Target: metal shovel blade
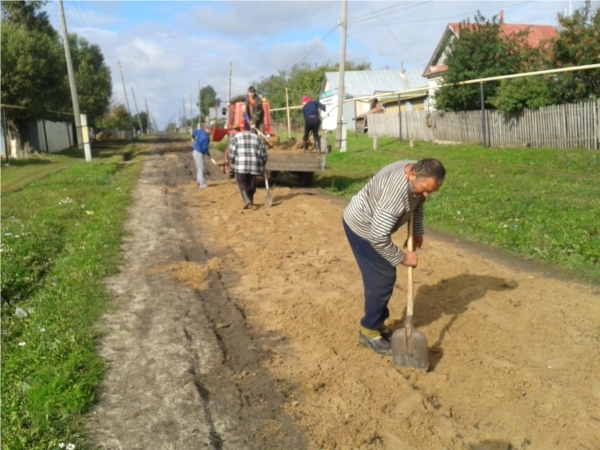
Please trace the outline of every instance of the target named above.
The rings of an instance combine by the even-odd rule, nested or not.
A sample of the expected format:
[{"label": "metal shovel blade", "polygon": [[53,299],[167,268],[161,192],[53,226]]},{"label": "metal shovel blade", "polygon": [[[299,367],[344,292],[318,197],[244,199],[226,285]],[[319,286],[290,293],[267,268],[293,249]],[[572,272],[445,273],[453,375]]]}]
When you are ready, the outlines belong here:
[{"label": "metal shovel blade", "polygon": [[393,363],[398,366],[409,367],[428,370],[429,364],[427,340],[424,334],[417,330],[413,329],[409,338],[407,335],[405,327],[394,331],[391,341]]},{"label": "metal shovel blade", "polygon": [[268,190],[264,200],[264,203],[265,207],[271,207],[273,200],[271,195],[270,190]]},{"label": "metal shovel blade", "polygon": [[266,188],[266,192],[267,192],[265,197],[264,202],[265,207],[271,207],[273,201],[271,193],[269,186],[267,171],[265,169],[264,175]]}]

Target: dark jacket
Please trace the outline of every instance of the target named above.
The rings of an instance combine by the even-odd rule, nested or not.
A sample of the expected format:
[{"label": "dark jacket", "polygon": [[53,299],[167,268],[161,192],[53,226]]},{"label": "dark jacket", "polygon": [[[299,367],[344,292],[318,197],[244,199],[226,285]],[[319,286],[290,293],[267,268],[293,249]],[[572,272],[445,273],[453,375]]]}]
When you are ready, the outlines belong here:
[{"label": "dark jacket", "polygon": [[319,118],[319,109],[325,112],[326,110],[325,106],[321,103],[317,101],[312,101],[305,104],[302,109],[303,114],[305,119],[307,119],[310,117],[314,117]]},{"label": "dark jacket", "polygon": [[264,113],[262,105],[262,101],[259,95],[255,95],[254,100],[254,104],[252,108],[250,106],[250,102],[248,97],[245,102],[246,108],[246,112],[250,118],[251,125],[257,126],[258,123],[263,123]]}]

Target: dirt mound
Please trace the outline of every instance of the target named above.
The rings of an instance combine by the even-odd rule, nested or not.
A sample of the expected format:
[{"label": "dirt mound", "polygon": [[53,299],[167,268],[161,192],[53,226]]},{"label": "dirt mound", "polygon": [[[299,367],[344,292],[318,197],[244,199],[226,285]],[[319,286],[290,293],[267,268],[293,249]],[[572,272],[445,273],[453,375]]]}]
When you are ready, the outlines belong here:
[{"label": "dirt mound", "polygon": [[[190,184],[186,194],[200,202],[197,223],[210,254],[230,253],[219,272],[228,292],[236,302],[259,337],[254,343],[271,355],[265,364],[287,401],[284,409],[301,425],[312,449],[534,449],[597,448],[600,437],[600,384],[596,375],[600,372],[598,326],[600,311],[597,288],[546,278],[541,270],[526,272],[484,253],[474,253],[457,243],[426,236],[419,267],[415,272],[415,324],[428,338],[432,371],[426,372],[395,368],[390,359],[358,346],[358,322],[362,314],[363,287],[357,267],[341,228],[343,205],[308,191],[275,188],[273,208],[240,209],[242,204],[234,184],[228,181],[199,191]],[[391,302],[391,328],[401,328],[406,296],[406,272],[399,267],[397,286]],[[405,240],[405,230],[398,231],[395,241],[400,244]],[[262,206],[263,191],[258,192],[254,201]]]},{"label": "dirt mound", "polygon": [[[279,138],[273,138],[275,137],[267,139],[267,144],[269,148],[278,151],[302,151],[302,140],[298,140],[294,138],[291,138],[283,142],[279,142]],[[308,141],[306,151],[312,151],[317,150],[315,146],[314,141],[311,136]]]}]

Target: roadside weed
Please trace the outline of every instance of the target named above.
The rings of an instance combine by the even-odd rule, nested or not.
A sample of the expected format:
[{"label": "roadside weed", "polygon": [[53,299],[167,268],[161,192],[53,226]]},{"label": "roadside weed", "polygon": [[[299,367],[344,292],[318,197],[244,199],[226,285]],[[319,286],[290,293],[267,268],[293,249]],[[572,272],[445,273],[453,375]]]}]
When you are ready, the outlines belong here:
[{"label": "roadside weed", "polygon": [[[105,364],[96,353],[99,334],[96,325],[101,313],[105,310],[107,297],[101,280],[115,271],[120,260],[119,247],[123,235],[122,226],[130,199],[130,192],[143,165],[135,164],[123,168],[119,166],[126,151],[135,158],[144,147],[117,142],[96,147],[93,164],[84,163],[79,155],[68,154],[45,156],[28,165],[26,160],[2,169],[2,281],[2,412],[2,449],[33,449],[66,448],[81,448],[84,440],[80,432],[80,415],[93,406]],[[19,179],[20,172],[25,174],[26,182]],[[4,190],[5,181],[11,189]]]}]

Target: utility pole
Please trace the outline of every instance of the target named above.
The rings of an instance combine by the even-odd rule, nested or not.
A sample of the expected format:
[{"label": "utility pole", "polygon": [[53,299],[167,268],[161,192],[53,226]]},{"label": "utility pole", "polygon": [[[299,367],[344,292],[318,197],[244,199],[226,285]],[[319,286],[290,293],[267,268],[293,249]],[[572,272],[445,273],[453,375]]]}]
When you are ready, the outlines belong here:
[{"label": "utility pole", "polygon": [[77,142],[79,148],[83,147],[84,149],[86,162],[91,162],[91,150],[87,150],[84,145],[83,140],[82,128],[77,89],[75,81],[74,72],[68,38],[68,35],[64,13],[63,1],[59,0],[58,5],[59,5],[59,9],[64,47],[68,73],[73,108]]},{"label": "utility pole", "polygon": [[232,71],[232,62],[230,62],[229,69],[229,81],[228,100],[228,106],[230,105],[231,99],[231,89]]},{"label": "utility pole", "polygon": [[150,132],[151,124],[151,119],[148,108],[147,100],[145,97],[145,102],[147,118],[147,127],[146,132],[149,136]]},{"label": "utility pole", "polygon": [[158,130],[156,123],[156,121],[154,117],[153,118],[154,128],[154,132],[157,132]]},{"label": "utility pole", "polygon": [[138,123],[140,127],[140,131],[141,135],[143,133],[143,129],[141,120],[139,112],[136,101],[134,92],[133,87],[131,87],[132,95],[134,101],[134,105],[136,109],[136,113],[138,118]]},{"label": "utility pole", "polygon": [[192,118],[193,120],[192,103],[192,94],[190,94],[190,127],[193,127]]},{"label": "utility pole", "polygon": [[347,0],[342,0],[342,13],[340,25],[341,27],[341,37],[340,52],[339,71],[338,94],[337,128],[336,129],[336,148],[342,148],[342,128],[344,99],[345,95],[344,88],[345,64],[346,45],[347,23]]},{"label": "utility pole", "polygon": [[131,115],[131,110],[129,106],[127,93],[121,66],[120,61],[119,59],[118,61],[118,66],[120,71],[120,75],[122,82],[124,91],[124,95],[127,109],[129,116],[129,121],[132,133],[132,140],[136,139],[135,138],[135,132]]},{"label": "utility pole", "polygon": [[202,99],[201,92],[200,81],[198,81],[199,99],[199,123],[199,129],[201,126],[202,109],[201,111],[202,104]]}]

